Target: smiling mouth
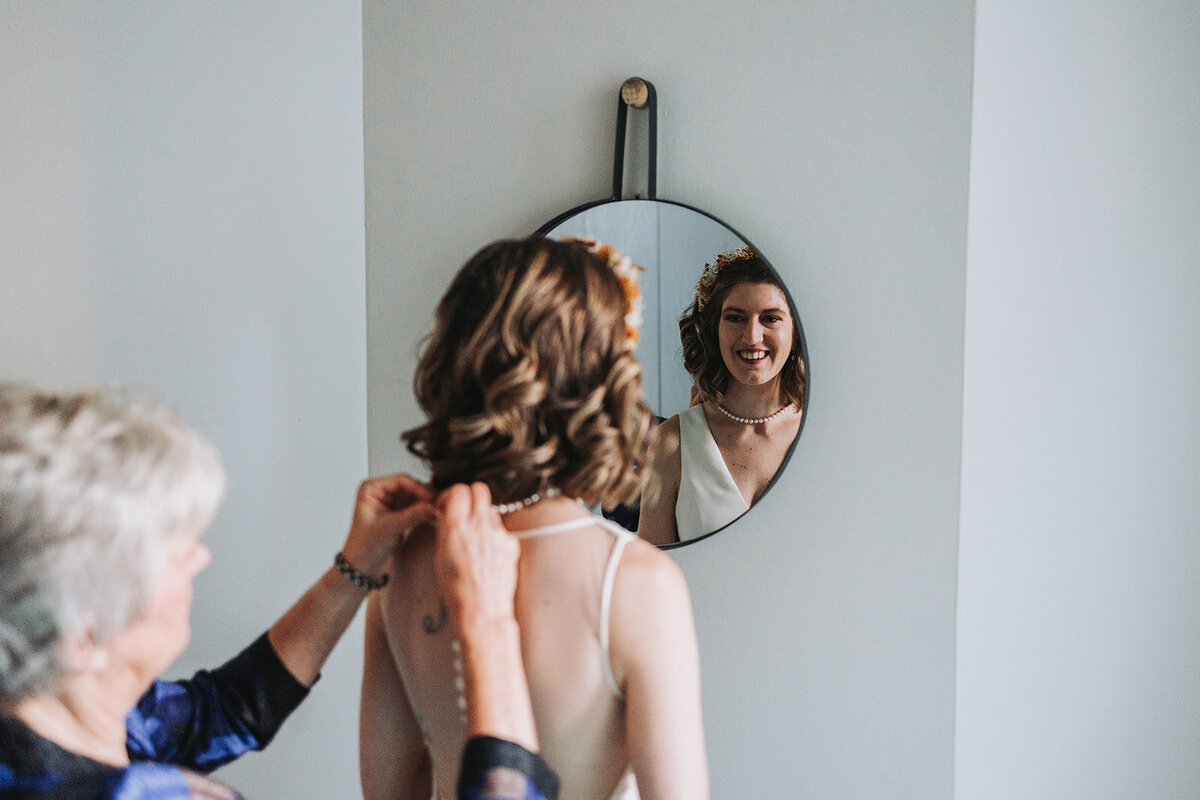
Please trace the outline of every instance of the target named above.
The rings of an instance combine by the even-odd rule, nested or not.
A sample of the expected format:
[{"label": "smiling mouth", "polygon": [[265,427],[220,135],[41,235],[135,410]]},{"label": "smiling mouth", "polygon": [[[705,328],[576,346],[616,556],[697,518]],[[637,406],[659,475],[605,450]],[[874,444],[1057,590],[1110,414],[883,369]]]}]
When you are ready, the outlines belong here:
[{"label": "smiling mouth", "polygon": [[738,354],[739,358],[745,362],[752,363],[764,360],[768,357],[768,351],[762,350],[749,350],[745,351],[739,351]]}]

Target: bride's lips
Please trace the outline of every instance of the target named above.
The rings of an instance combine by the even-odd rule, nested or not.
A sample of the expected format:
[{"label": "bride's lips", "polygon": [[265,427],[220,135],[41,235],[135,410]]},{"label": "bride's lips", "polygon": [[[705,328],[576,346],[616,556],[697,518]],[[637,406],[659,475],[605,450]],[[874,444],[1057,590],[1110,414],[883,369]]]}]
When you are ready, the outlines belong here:
[{"label": "bride's lips", "polygon": [[769,351],[758,349],[752,349],[748,350],[741,350],[737,351],[739,358],[746,363],[756,363],[764,360],[769,356]]}]

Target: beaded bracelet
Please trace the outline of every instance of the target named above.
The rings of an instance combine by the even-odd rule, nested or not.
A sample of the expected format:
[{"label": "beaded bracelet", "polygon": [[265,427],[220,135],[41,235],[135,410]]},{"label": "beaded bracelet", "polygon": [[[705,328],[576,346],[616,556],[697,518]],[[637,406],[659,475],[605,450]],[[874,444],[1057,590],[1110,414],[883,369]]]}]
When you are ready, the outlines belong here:
[{"label": "beaded bracelet", "polygon": [[337,552],[334,563],[337,569],[359,588],[370,590],[380,589],[388,585],[389,577],[386,573],[378,579],[373,579],[353,567],[348,561],[342,552]]}]

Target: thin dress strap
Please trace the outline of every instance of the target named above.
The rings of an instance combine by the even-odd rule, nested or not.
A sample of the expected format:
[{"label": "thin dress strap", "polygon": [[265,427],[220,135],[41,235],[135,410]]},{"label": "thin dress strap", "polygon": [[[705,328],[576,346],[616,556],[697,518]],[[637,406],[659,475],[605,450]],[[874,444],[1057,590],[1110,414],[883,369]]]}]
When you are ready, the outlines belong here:
[{"label": "thin dress strap", "polygon": [[568,531],[603,522],[602,518],[591,516],[583,516],[578,518],[559,523],[511,532],[519,539],[533,538]]},{"label": "thin dress strap", "polygon": [[599,631],[602,670],[606,682],[615,696],[623,699],[623,693],[618,685],[612,670],[609,642],[609,623],[612,597],[618,565],[625,546],[637,536],[606,519],[599,520],[616,538],[606,567],[602,586]]},{"label": "thin dress strap", "polygon": [[623,694],[617,683],[612,670],[609,646],[609,623],[612,597],[617,569],[623,550],[629,542],[637,538],[636,535],[607,519],[597,516],[584,516],[565,522],[512,532],[518,539],[526,539],[570,531],[591,525],[598,525],[613,534],[615,541],[607,562],[603,578],[600,607],[599,638],[601,653],[601,667],[606,682],[616,697],[623,699]]}]

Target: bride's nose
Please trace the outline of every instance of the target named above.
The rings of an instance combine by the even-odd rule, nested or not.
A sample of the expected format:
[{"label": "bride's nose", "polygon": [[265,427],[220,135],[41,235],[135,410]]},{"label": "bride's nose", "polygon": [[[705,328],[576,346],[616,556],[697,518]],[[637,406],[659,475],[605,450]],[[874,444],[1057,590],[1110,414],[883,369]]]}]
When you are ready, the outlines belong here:
[{"label": "bride's nose", "polygon": [[751,319],[744,328],[743,338],[747,344],[752,344],[756,345],[762,343],[763,339],[764,327],[757,319]]}]

